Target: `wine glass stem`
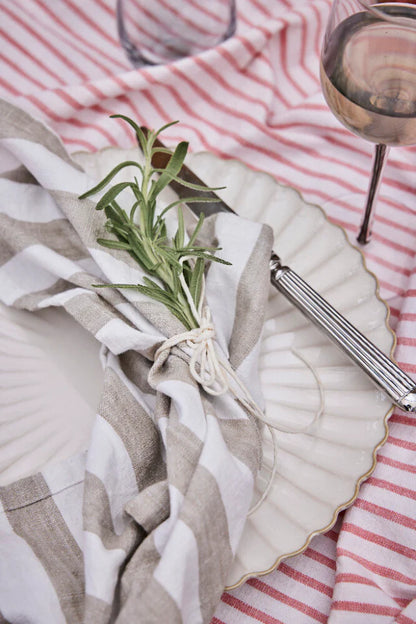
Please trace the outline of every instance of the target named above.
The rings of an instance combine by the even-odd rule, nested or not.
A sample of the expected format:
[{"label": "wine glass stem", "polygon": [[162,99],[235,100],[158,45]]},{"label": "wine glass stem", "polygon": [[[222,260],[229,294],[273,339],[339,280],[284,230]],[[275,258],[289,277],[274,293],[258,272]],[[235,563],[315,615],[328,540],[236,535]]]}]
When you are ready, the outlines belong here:
[{"label": "wine glass stem", "polygon": [[363,245],[368,243],[371,238],[371,228],[374,215],[374,210],[378,192],[380,185],[384,168],[390,148],[383,144],[377,144],[375,148],[370,183],[368,191],[364,216],[357,239],[358,242]]}]

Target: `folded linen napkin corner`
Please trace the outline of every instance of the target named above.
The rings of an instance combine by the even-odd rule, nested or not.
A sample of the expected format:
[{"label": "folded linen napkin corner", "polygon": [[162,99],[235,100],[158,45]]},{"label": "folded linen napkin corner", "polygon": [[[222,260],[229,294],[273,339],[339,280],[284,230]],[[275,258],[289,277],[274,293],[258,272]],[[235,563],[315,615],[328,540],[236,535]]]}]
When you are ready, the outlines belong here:
[{"label": "folded linen napkin corner", "polygon": [[[258,425],[229,394],[217,398],[204,393],[192,378],[186,360],[172,352],[164,364],[149,378],[155,347],[178,331],[178,323],[163,306],[131,291],[92,288],[95,281],[137,283],[142,274],[123,251],[99,248],[95,237],[103,226],[103,215],[94,211],[92,201],[81,202],[77,196],[91,184],[89,179],[62,149],[62,145],[49,129],[9,103],[0,100],[0,299],[6,304],[32,310],[52,305],[63,307],[105,346],[105,384],[85,461],[83,453],[58,464],[48,464],[39,473],[1,488],[0,542],[4,549],[0,571],[0,585],[7,586],[7,592],[0,591],[0,611],[8,621],[80,622],[209,623],[226,583],[228,572],[236,553],[252,497],[254,479],[262,458]],[[230,215],[219,215],[208,226],[232,266],[210,265],[206,281],[206,298],[213,317],[218,344],[257,400],[261,393],[257,372],[257,359],[269,286],[268,264],[272,242],[271,229]]]}]

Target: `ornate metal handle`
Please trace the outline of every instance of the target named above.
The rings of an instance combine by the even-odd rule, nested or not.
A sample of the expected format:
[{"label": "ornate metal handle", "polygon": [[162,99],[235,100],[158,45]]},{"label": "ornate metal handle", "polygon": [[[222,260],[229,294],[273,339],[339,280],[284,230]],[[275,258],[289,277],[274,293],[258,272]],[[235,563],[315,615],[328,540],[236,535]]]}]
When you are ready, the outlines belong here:
[{"label": "ornate metal handle", "polygon": [[273,254],[270,261],[271,279],[274,286],[279,290],[308,318],[320,327],[338,347],[342,349],[392,400],[398,407],[409,412],[416,412],[416,385],[414,381],[341,315],[300,277],[288,267],[282,265],[278,256]]}]

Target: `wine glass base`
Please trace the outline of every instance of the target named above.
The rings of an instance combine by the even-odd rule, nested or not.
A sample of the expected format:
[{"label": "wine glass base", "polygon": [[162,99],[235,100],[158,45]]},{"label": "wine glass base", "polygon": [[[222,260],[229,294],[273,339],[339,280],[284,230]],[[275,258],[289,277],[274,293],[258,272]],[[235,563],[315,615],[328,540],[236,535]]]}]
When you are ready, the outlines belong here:
[{"label": "wine glass base", "polygon": [[372,230],[367,226],[367,231],[363,230],[363,206],[365,202],[365,193],[355,193],[347,193],[330,199],[320,204],[327,215],[329,219],[340,225],[344,230],[351,244],[358,246],[365,246],[369,244],[372,238]]},{"label": "wine glass base", "polygon": [[369,244],[371,240],[372,236],[372,232],[367,229],[365,225],[363,225],[360,230],[356,239],[356,240],[359,244],[363,246]]}]

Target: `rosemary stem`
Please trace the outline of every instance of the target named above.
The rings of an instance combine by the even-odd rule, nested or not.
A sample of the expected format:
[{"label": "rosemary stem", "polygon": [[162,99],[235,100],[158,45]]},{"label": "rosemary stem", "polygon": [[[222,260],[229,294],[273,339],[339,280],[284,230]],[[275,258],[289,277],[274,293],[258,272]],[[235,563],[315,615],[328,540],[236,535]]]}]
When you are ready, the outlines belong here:
[{"label": "rosemary stem", "polygon": [[[152,164],[152,155],[158,149],[154,147],[155,140],[162,129],[173,124],[168,124],[157,132],[151,131],[145,134],[134,121],[123,115],[115,115],[133,126],[144,156],[144,165],[138,165],[141,176],[140,183],[135,176],[133,181],[116,184],[103,195],[95,207],[99,210],[104,209],[107,219],[105,228],[119,240],[98,238],[98,242],[106,248],[127,251],[148,275],[158,279],[158,283],[146,277],[143,284],[116,284],[117,288],[135,288],[163,304],[189,329],[198,328],[198,322],[194,315],[180,278],[181,271],[191,289],[189,291],[197,309],[203,276],[204,261],[226,262],[212,255],[216,248],[192,247],[184,244],[185,231],[182,213],[178,210],[178,228],[175,236],[169,241],[164,214],[179,203],[175,201],[156,216],[156,198],[173,179],[177,180],[186,155],[188,144],[184,141],[179,143],[173,152],[164,171],[156,170]],[[81,196],[84,198],[94,194],[106,187],[118,172],[125,167],[133,165],[132,161],[127,161],[118,165],[99,183]],[[129,216],[117,203],[116,198],[125,188],[130,188],[134,195],[134,202],[131,207]],[[189,240],[193,242],[202,224],[202,216]],[[196,259],[184,268],[184,256]],[[139,209],[138,223],[134,222],[135,212]]]}]

